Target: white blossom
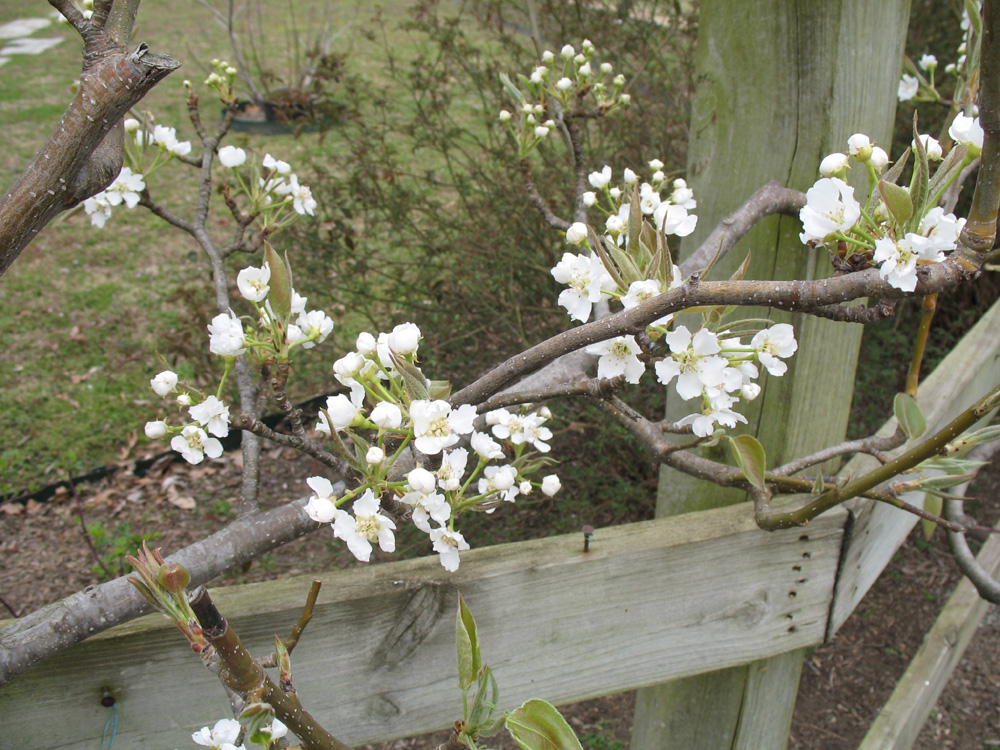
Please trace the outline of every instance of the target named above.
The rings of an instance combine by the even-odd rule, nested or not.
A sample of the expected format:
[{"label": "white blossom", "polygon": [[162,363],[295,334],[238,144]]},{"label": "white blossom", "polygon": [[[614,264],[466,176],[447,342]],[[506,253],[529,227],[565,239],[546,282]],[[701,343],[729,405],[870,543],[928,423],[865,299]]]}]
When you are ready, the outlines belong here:
[{"label": "white blossom", "polygon": [[638,383],[645,370],[645,365],[637,358],[641,350],[633,335],[627,335],[604,341],[591,345],[586,348],[587,353],[599,356],[598,367],[598,378],[612,378],[624,375],[626,382],[634,384]]},{"label": "white blossom", "polygon": [[417,351],[421,335],[419,327],[415,324],[408,322],[394,326],[393,330],[388,337],[388,346],[391,351],[398,355],[406,355],[413,354]]},{"label": "white blossom", "polygon": [[430,519],[443,526],[451,517],[451,508],[444,495],[434,492],[424,492],[414,491],[405,494],[400,498],[400,502],[412,506],[412,519],[416,527],[426,533],[431,533]]},{"label": "white blossom", "polygon": [[337,394],[326,399],[325,414],[321,411],[316,429],[322,433],[329,435],[332,426],[334,430],[339,431],[347,429],[355,423],[361,415],[361,408],[363,396],[363,390],[360,397],[355,396],[353,389],[349,398],[346,394]]},{"label": "white blossom", "polygon": [[192,425],[185,426],[180,435],[176,435],[171,441],[171,448],[180,453],[185,460],[192,464],[199,464],[206,455],[213,458],[220,457],[223,451],[220,441],[215,438],[209,438],[203,429]]},{"label": "white blossom", "polygon": [[150,385],[153,391],[159,396],[164,397],[175,389],[178,381],[178,376],[174,372],[167,370],[159,373],[154,378],[150,380]]},{"label": "white blossom", "polygon": [[442,565],[450,572],[456,571],[459,566],[459,552],[470,549],[462,534],[443,527],[431,530],[430,535],[434,551],[439,553]]},{"label": "white blossom", "polygon": [[436,455],[457,442],[460,434],[467,434],[473,431],[473,422],[476,416],[476,408],[468,403],[454,409],[445,401],[414,400],[410,405],[410,416],[413,421],[416,449],[428,455]]},{"label": "white blossom", "polygon": [[551,271],[553,278],[558,282],[569,286],[559,294],[558,303],[566,309],[572,319],[586,322],[590,317],[593,304],[604,298],[610,297],[608,293],[615,288],[615,283],[604,267],[597,255],[591,252],[589,256],[565,253],[560,262]]},{"label": "white blossom", "polygon": [[285,175],[290,173],[291,169],[290,165],[284,161],[278,160],[268,153],[265,156],[262,162],[262,166],[266,169],[270,169],[279,174]]},{"label": "white blossom", "polygon": [[[928,159],[932,161],[942,160],[943,151],[939,141],[928,134],[921,134],[919,137],[922,145],[926,152]],[[916,149],[916,141],[914,140],[910,142],[914,150]]]},{"label": "white blossom", "polygon": [[837,178],[824,178],[817,181],[806,193],[807,203],[800,211],[799,215],[804,230],[800,235],[800,240],[805,244],[812,242],[822,244],[832,233],[849,231],[861,216],[861,206],[853,197],[854,188]]},{"label": "white blossom", "polygon": [[474,452],[484,460],[490,460],[503,458],[503,452],[499,444],[494,441],[489,435],[477,431],[473,433],[470,440],[470,444]]},{"label": "white blossom", "polygon": [[575,222],[566,230],[566,242],[570,244],[579,244],[586,240],[588,235],[587,225],[581,222]]},{"label": "white blossom", "polygon": [[332,483],[325,477],[311,477],[306,480],[309,487],[313,490],[313,494],[309,499],[304,510],[311,519],[319,523],[333,523],[340,515],[347,515],[347,513],[337,507]]},{"label": "white blossom", "polygon": [[249,301],[260,302],[266,297],[269,291],[270,269],[266,261],[261,268],[249,267],[242,269],[237,276],[237,285],[242,296]]},{"label": "white blossom", "polygon": [[848,166],[849,162],[848,155],[841,153],[834,153],[825,157],[821,162],[819,168],[819,173],[824,177],[831,177],[837,175],[843,176]]},{"label": "white blossom", "polygon": [[145,424],[144,430],[147,437],[151,439],[157,439],[166,435],[168,426],[165,421],[160,420],[156,421],[150,421]]},{"label": "white blossom", "polygon": [[[945,214],[943,207],[937,206],[927,212],[920,224],[920,234],[928,238],[930,242],[928,250],[938,252],[946,252],[956,249],[959,235],[966,223],[966,218],[957,219],[953,213]],[[943,258],[926,256],[930,260],[938,261]]]},{"label": "white blossom", "polygon": [[897,94],[898,100],[902,102],[912,99],[917,95],[919,88],[919,82],[917,78],[903,73],[897,89]]},{"label": "white blossom", "polygon": [[227,168],[235,168],[241,165],[245,162],[247,157],[246,153],[243,149],[233,146],[224,146],[218,150],[218,155],[220,163]]},{"label": "white blossom", "polygon": [[205,428],[210,433],[218,437],[226,437],[229,432],[229,408],[214,395],[210,395],[201,403],[190,407],[189,412],[192,418]]},{"label": "white blossom", "polygon": [[368,563],[375,542],[384,552],[392,552],[396,549],[393,531],[396,527],[393,521],[380,513],[380,502],[371,489],[366,489],[362,496],[354,501],[352,508],[354,515],[346,513],[338,516],[334,522],[334,535],[345,542],[358,560]]},{"label": "white blossom", "polygon": [[245,339],[241,321],[231,310],[228,315],[224,313],[215,316],[207,328],[210,334],[210,352],[220,356],[237,356],[245,352]]},{"label": "white blossom", "polygon": [[751,345],[757,353],[760,362],[773,376],[782,376],[787,370],[787,364],[780,360],[790,357],[797,349],[797,343],[794,336],[794,328],[789,324],[781,323],[757,332],[751,340]]},{"label": "white blossom", "polygon": [[212,748],[221,748],[225,746],[235,749],[235,743],[241,731],[241,726],[239,722],[233,719],[222,719],[216,723],[212,729],[205,727],[191,735],[192,739],[196,744]]},{"label": "white blossom", "polygon": [[607,186],[611,179],[612,175],[611,166],[605,165],[600,172],[593,172],[588,175],[588,180],[591,186],[597,189],[601,189]]},{"label": "white blossom", "polygon": [[717,336],[706,329],[700,329],[693,337],[685,326],[680,326],[663,337],[671,351],[671,355],[656,363],[654,367],[658,380],[666,386],[677,376],[676,390],[683,400],[688,400],[702,394],[706,387],[719,387],[723,381],[723,372],[727,366],[727,360],[717,355],[721,349]]},{"label": "white blossom", "polygon": [[378,428],[394,430],[399,428],[402,422],[402,413],[399,407],[395,404],[388,402],[380,402],[371,410],[370,419]]},{"label": "white blossom", "polygon": [[955,142],[967,146],[974,157],[983,149],[984,133],[978,117],[969,117],[962,113],[957,113],[948,131],[949,135]]},{"label": "white blossom", "polygon": [[[444,454],[440,468],[436,472],[440,488],[446,491],[458,491],[461,487],[461,480],[466,468],[469,454],[465,448],[458,448]],[[478,433],[473,433],[473,439]]]},{"label": "white blossom", "polygon": [[558,493],[561,488],[561,481],[557,475],[552,474],[544,477],[541,484],[541,491],[547,496],[551,497]]}]

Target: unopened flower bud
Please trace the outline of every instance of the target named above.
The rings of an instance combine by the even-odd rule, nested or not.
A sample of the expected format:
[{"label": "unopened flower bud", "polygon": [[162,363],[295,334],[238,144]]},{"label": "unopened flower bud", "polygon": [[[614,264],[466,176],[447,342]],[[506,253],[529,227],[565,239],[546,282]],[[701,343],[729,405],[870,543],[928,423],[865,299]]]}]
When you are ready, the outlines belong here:
[{"label": "unopened flower bud", "polygon": [[570,244],[579,244],[586,240],[588,233],[586,224],[579,222],[575,222],[566,230],[566,241]]},{"label": "unopened flower bud", "polygon": [[558,493],[561,488],[561,482],[558,476],[553,474],[543,478],[541,486],[542,493],[547,496],[551,497]]},{"label": "unopened flower bud", "polygon": [[877,173],[885,169],[889,162],[888,155],[885,150],[877,146],[873,146],[870,158],[870,163]]},{"label": "unopened flower bud", "polygon": [[510,112],[506,110],[502,110],[499,114],[499,120],[502,122],[506,122],[510,120],[512,116]]},{"label": "unopened flower bud", "polygon": [[571,45],[567,44],[562,48],[560,52],[561,56],[567,59],[572,58],[576,55],[575,49]]},{"label": "unopened flower bud", "polygon": [[554,53],[549,50],[545,50],[542,54],[541,59],[545,62],[551,62],[554,58]]},{"label": "unopened flower bud", "polygon": [[373,465],[379,464],[385,459],[385,454],[383,450],[376,446],[372,446],[366,453],[365,459],[367,463]]},{"label": "unopened flower bud", "polygon": [[819,170],[821,177],[830,177],[837,176],[843,178],[846,174],[846,170],[848,167],[848,155],[841,153],[833,153],[824,158],[820,165]]},{"label": "unopened flower bud", "polygon": [[153,439],[157,439],[163,437],[167,432],[167,425],[165,421],[158,420],[145,423],[145,433],[148,438]]},{"label": "unopened flower bud", "polygon": [[363,332],[357,336],[356,344],[357,350],[362,356],[369,357],[376,351],[377,346],[377,342],[374,336],[368,332]]},{"label": "unopened flower bud", "polygon": [[868,161],[872,153],[872,145],[868,136],[862,133],[857,133],[848,138],[849,155],[853,156],[859,161],[864,162]]},{"label": "unopened flower bud", "polygon": [[160,585],[169,592],[177,594],[183,592],[187,587],[190,582],[190,575],[187,569],[183,566],[175,562],[167,562],[161,566],[157,572],[157,580]]}]

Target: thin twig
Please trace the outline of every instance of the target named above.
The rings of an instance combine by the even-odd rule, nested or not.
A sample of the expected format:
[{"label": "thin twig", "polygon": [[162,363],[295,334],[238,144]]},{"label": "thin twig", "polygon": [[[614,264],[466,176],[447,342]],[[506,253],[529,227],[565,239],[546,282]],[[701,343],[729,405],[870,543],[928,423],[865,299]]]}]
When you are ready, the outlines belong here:
[{"label": "thin twig", "polygon": [[237,426],[258,436],[283,446],[293,448],[314,458],[327,467],[342,475],[346,475],[350,472],[350,468],[343,460],[321,448],[306,437],[294,436],[276,432],[248,414],[244,413],[237,418]]},{"label": "thin twig", "polygon": [[892,436],[880,437],[875,435],[860,439],[844,442],[796,459],[774,469],[771,474],[782,476],[790,476],[809,467],[843,455],[860,453],[864,453],[878,456],[885,452],[900,447],[906,440],[906,434],[898,427]]},{"label": "thin twig", "polygon": [[19,618],[20,616],[17,610],[0,594],[0,602],[6,609],[10,611],[11,615],[15,618]]}]

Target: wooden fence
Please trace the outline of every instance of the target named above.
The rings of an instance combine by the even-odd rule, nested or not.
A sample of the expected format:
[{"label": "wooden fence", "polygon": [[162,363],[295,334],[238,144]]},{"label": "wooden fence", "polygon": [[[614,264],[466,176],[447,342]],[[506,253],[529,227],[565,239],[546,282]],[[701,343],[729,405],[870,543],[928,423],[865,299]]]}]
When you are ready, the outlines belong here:
[{"label": "wooden fence", "polygon": [[[461,715],[461,697],[455,675],[454,616],[458,591],[465,597],[478,621],[485,659],[494,667],[505,709],[537,696],[562,704],[755,661],[823,642],[836,632],[889,561],[917,519],[884,505],[858,501],[827,513],[803,528],[771,533],[758,530],[746,505],[599,530],[586,553],[580,533],[465,552],[459,572],[448,575],[434,557],[327,572],[313,620],[293,655],[295,687],[315,716],[349,745],[384,740],[444,728]],[[27,671],[0,692],[0,744],[7,748],[95,748],[109,711],[100,704],[104,686],[117,698],[117,748],[188,748],[190,732],[227,715],[229,705],[222,691],[165,617],[153,615],[103,633]],[[993,307],[924,384],[919,398],[930,425],[940,425],[999,381],[1000,306]],[[270,653],[274,633],[285,634],[298,616],[311,576],[214,590],[213,596],[253,652]]]}]

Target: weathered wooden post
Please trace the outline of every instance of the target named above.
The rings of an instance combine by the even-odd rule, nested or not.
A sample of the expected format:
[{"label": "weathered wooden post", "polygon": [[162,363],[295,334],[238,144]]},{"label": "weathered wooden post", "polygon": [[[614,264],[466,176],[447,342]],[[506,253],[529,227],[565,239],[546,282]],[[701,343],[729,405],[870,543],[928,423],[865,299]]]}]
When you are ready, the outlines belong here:
[{"label": "weathered wooden post", "polygon": [[[901,0],[872,3],[861,0],[706,0],[701,6],[696,68],[698,86],[692,112],[688,176],[698,201],[699,229],[685,248],[695,248],[709,231],[756,189],[771,179],[804,191],[816,180],[819,161],[828,153],[845,150],[848,136],[862,131],[889,150],[910,2]],[[632,742],[633,750],[659,750],[663,748],[771,750],[786,746],[802,659],[800,651],[751,664],[639,690]],[[763,394],[744,411],[767,452],[769,467],[841,439],[847,426],[861,327],[762,310],[750,313],[795,323],[800,347],[785,378],[768,378]],[[716,278],[734,271],[749,250],[753,255],[747,278],[812,278],[829,274],[829,262],[799,243],[800,224],[792,217],[772,217],[758,226],[714,272]],[[704,484],[665,467],[661,476],[657,513],[664,516],[742,502],[744,494]],[[676,400],[667,407],[671,417],[689,412]],[[857,169],[852,182],[860,187],[866,177]]]}]

